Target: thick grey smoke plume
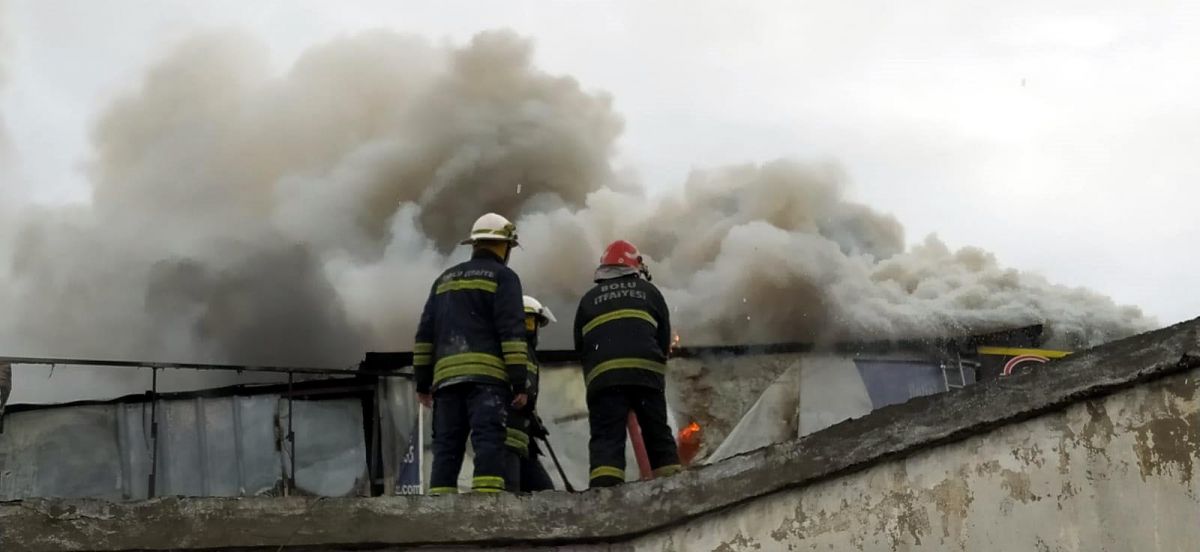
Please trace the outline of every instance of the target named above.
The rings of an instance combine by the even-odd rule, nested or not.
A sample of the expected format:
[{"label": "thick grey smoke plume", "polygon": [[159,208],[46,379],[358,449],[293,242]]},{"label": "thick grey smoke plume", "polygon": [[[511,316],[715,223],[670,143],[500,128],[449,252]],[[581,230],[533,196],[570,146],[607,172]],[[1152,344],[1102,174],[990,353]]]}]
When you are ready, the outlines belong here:
[{"label": "thick grey smoke plume", "polygon": [[[0,0],[0,94],[3,94],[7,80],[7,68],[6,64],[10,47],[9,40],[9,31],[7,16],[7,0]],[[5,177],[5,168],[10,161],[11,150],[4,112],[0,108],[0,177]],[[0,200],[4,199],[4,192],[0,189]]]},{"label": "thick grey smoke plume", "polygon": [[1096,343],[1147,328],[1152,324],[1136,308],[1119,306],[1093,292],[1057,287],[1035,276],[1000,267],[988,253],[971,248],[953,252],[933,238],[908,251],[899,221],[846,199],[844,176],[833,166],[784,161],[707,170],[693,174],[680,193],[654,199],[613,171],[612,158],[623,124],[605,95],[584,90],[574,79],[546,74],[531,65],[531,44],[509,32],[484,32],[462,47],[434,46],[418,38],[375,31],[314,47],[282,76],[270,74],[261,46],[242,35],[211,35],[188,41],[152,68],[138,88],[109,107],[94,129],[95,154],[89,165],[94,194],[90,205],[32,210],[7,223],[7,263],[0,265],[0,343],[11,353],[349,366],[367,350],[407,350],[429,284],[441,270],[467,254],[453,245],[481,213],[494,210],[516,219],[524,243],[512,260],[528,292],[548,301],[563,320],[549,337],[549,346],[563,346],[576,299],[586,289],[603,243],[620,236],[641,245],[671,305],[680,332],[688,344],[853,338],[879,339],[1046,322],[1058,342],[1069,346]]}]

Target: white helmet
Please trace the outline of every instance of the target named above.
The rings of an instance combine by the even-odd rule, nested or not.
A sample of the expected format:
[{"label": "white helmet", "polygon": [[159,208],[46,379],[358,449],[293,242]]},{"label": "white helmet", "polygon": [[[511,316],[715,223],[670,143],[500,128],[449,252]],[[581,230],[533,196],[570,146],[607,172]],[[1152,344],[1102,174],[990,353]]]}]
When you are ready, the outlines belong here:
[{"label": "white helmet", "polygon": [[538,326],[543,327],[553,322],[558,322],[549,308],[541,304],[538,300],[530,296],[523,296],[524,309],[526,313],[535,315],[538,319]]},{"label": "white helmet", "polygon": [[517,245],[518,238],[515,225],[503,216],[493,213],[487,213],[476,220],[473,226],[469,237],[459,243],[462,245],[473,244],[479,241],[505,241]]}]

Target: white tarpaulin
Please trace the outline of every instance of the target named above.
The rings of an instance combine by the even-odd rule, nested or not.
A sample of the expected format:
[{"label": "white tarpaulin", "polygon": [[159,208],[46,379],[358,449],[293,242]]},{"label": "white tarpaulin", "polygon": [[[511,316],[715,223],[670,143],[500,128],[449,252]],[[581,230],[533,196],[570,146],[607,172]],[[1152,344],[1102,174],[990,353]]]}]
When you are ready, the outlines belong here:
[{"label": "white tarpaulin", "polygon": [[815,432],[847,419],[862,416],[872,411],[872,402],[852,358],[823,355],[807,355],[798,357],[794,364],[773,382],[734,428],[722,444],[704,462],[713,463],[746,452]]}]

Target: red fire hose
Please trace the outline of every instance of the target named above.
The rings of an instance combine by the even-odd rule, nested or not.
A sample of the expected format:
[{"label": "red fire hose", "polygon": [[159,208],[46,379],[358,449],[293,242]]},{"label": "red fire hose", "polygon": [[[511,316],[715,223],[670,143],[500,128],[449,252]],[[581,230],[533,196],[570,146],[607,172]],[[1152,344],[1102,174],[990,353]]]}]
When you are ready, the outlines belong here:
[{"label": "red fire hose", "polygon": [[653,472],[651,468],[642,434],[635,413],[631,410],[628,415],[627,428],[637,462],[640,474],[641,480],[648,480],[653,478]]}]

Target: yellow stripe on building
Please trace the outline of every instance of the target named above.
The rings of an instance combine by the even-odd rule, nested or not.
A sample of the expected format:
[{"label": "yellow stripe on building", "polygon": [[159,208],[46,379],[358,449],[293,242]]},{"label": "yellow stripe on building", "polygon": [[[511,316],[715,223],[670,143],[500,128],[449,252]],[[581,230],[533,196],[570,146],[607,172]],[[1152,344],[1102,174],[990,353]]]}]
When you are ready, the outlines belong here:
[{"label": "yellow stripe on building", "polygon": [[1061,358],[1072,354],[1071,351],[1025,348],[1001,347],[982,346],[977,348],[977,353],[985,355],[1012,356],[1030,355],[1043,357],[1053,359]]}]

